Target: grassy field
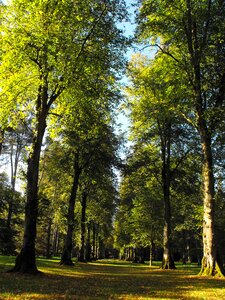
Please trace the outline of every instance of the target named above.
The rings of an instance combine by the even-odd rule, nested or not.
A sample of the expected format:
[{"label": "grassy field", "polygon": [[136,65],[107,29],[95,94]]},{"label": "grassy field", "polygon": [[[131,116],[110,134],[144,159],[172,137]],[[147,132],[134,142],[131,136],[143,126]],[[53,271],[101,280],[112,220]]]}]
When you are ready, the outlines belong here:
[{"label": "grassy field", "polygon": [[53,300],[62,299],[89,299],[153,299],[188,299],[192,300],[199,299],[205,299],[209,300],[216,299],[225,299],[225,279],[220,279],[201,277],[197,276],[199,269],[196,265],[188,265],[184,266],[177,264],[177,270],[169,271],[162,271],[157,264],[151,268],[147,265],[137,265],[125,262],[117,261],[104,260],[86,264],[84,263],[78,263],[73,267],[64,267],[60,266],[57,259],[53,260],[38,259],[38,267],[43,273],[35,276],[14,274],[4,272],[12,266],[15,258],[0,256],[0,299],[26,300],[27,299],[49,299]]}]

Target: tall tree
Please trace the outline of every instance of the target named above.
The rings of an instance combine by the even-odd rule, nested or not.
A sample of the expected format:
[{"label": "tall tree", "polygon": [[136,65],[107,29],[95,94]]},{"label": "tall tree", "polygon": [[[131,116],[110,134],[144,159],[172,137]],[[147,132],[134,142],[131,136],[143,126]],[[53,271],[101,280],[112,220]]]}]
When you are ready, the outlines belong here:
[{"label": "tall tree", "polygon": [[89,88],[90,91],[93,87],[93,94],[89,95],[84,91],[84,95],[80,94],[80,101],[76,107],[76,111],[72,116],[69,114],[62,119],[64,141],[70,151],[73,162],[73,186],[72,184],[67,217],[68,219],[68,228],[64,246],[64,250],[61,259],[61,264],[68,264],[72,265],[72,259],[71,261],[73,239],[74,223],[74,211],[79,183],[83,181],[82,176],[85,170],[85,177],[91,177],[89,169],[97,171],[98,169],[99,160],[98,159],[100,154],[101,156],[102,162],[105,155],[111,156],[104,144],[111,143],[111,133],[108,122],[111,122],[111,116],[112,97],[115,100],[118,96],[114,95],[113,91],[110,92],[111,96],[110,98],[104,86],[104,80],[102,83],[98,85],[98,91],[95,90],[95,85]]},{"label": "tall tree", "polygon": [[58,247],[59,235],[62,236],[66,229],[66,212],[68,195],[70,194],[72,184],[73,166],[69,151],[65,145],[48,137],[45,149],[42,154],[40,165],[39,190],[39,196],[40,206],[38,218],[37,247],[37,251],[43,255],[56,254],[60,255],[62,250],[61,251],[62,238],[60,242],[60,248]]},{"label": "tall tree", "polygon": [[141,7],[138,21],[139,25],[138,33],[142,41],[150,38],[151,44],[157,46],[162,53],[173,58],[179,72],[183,72],[184,77],[186,77],[186,86],[189,91],[189,97],[183,100],[184,102],[188,101],[189,113],[191,110],[195,117],[195,122],[201,141],[202,152],[203,204],[204,208],[203,237],[204,252],[202,264],[201,274],[214,275],[221,275],[221,271],[216,261],[216,248],[214,224],[214,171],[213,167],[214,163],[212,146],[214,138],[218,133],[217,128],[217,124],[224,121],[225,81],[224,62],[224,52],[225,40],[223,35],[225,24],[224,20],[225,6],[223,1],[214,1],[210,0],[198,1],[187,0],[183,1],[155,1],[147,0],[141,2]]},{"label": "tall tree", "polygon": [[[25,126],[23,125],[19,125],[16,129],[8,128],[6,132],[5,131],[4,144],[4,155],[6,160],[8,159],[10,163],[9,162],[10,168],[10,180],[12,191],[15,192],[16,188],[16,183],[18,172],[19,164],[22,159],[22,157],[23,153],[25,157],[25,147],[29,147],[30,141],[29,132]],[[7,220],[7,225],[10,229],[12,216],[14,202],[12,197],[10,202],[9,203],[8,213]]]},{"label": "tall tree", "polygon": [[[160,176],[156,170],[156,165],[152,166],[151,160],[157,162],[157,151],[147,145],[138,144],[134,146],[133,152],[129,156],[127,160],[127,164],[124,171],[120,187],[120,199],[118,211],[116,215],[116,226],[115,235],[117,247],[119,246],[120,250],[131,247],[137,248],[144,247],[148,247],[151,249],[150,254],[150,261],[152,261],[152,251],[155,245],[162,247],[163,220],[162,191],[160,183]],[[123,238],[124,233],[127,233],[127,238]]]},{"label": "tall tree", "polygon": [[73,243],[74,223],[74,215],[75,203],[77,196],[77,192],[79,185],[79,181],[83,166],[80,165],[80,160],[79,153],[75,152],[74,154],[73,163],[73,179],[69,199],[67,217],[67,231],[64,243],[64,246],[61,258],[60,264],[71,265],[73,265],[72,258]]},{"label": "tall tree", "polygon": [[[2,120],[13,123],[18,119],[24,118],[24,111],[32,116],[33,134],[33,140],[28,161],[27,176],[27,199],[25,215],[25,225],[23,246],[12,271],[17,272],[36,273],[35,246],[36,228],[38,209],[38,187],[39,163],[42,144],[47,124],[47,117],[51,110],[63,96],[63,92],[70,86],[74,86],[81,77],[85,78],[93,70],[101,71],[99,56],[101,46],[113,70],[118,61],[118,41],[122,41],[121,34],[115,25],[116,19],[122,18],[122,13],[118,13],[122,4],[115,1],[98,2],[86,1],[78,4],[73,1],[56,2],[52,0],[45,2],[35,1],[31,2],[24,0],[16,1],[12,0],[6,8],[1,27],[1,36],[3,47],[2,53],[1,76],[2,84],[0,115]],[[110,59],[113,55],[115,59],[115,65],[111,64]]]},{"label": "tall tree", "polygon": [[[180,93],[173,86],[178,82],[173,77],[173,65],[163,59],[161,55],[157,55],[154,61],[138,56],[130,63],[129,72],[132,81],[132,85],[129,89],[130,93],[130,102],[132,123],[133,125],[132,129],[134,140],[138,145],[148,145],[158,150],[160,156],[161,174],[161,180],[164,206],[164,225],[163,246],[164,250],[162,267],[165,269],[170,268],[175,268],[174,262],[172,257],[171,240],[172,233],[171,228],[171,184],[176,174],[177,169],[191,150],[187,136],[190,138],[191,132],[189,126],[184,126],[182,118],[175,109],[174,104]],[[177,147],[181,153],[176,152]]]}]

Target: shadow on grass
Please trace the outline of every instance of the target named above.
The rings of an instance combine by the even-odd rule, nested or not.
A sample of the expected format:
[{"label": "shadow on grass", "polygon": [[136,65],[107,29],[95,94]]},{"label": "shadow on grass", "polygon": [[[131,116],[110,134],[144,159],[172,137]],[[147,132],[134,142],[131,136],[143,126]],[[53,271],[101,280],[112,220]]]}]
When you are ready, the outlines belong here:
[{"label": "shadow on grass", "polygon": [[[0,274],[0,299],[36,299],[40,300],[49,299],[96,299],[177,299],[225,299],[225,280],[193,276],[199,272],[197,268],[191,267],[191,268],[179,266],[178,270],[168,271],[160,270],[157,266],[149,268],[147,265],[136,265],[124,262],[108,261],[98,261],[90,264],[78,263],[73,267],[59,266],[58,261],[52,260],[38,260],[40,270],[46,273],[36,276],[23,275],[3,273]],[[0,267],[1,265],[1,258],[0,256]],[[9,258],[8,264],[11,262]]]}]

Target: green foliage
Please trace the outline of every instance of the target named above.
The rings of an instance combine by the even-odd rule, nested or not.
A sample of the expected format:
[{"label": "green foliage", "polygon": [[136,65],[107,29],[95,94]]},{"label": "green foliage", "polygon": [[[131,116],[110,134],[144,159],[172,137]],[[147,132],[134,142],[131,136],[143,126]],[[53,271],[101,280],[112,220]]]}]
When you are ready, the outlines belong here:
[{"label": "green foliage", "polygon": [[[125,17],[125,12],[119,10],[125,4],[118,2],[106,2],[102,7],[101,3],[88,1],[77,4],[72,1],[65,1],[58,3],[54,1],[43,2],[11,1],[9,5],[5,7],[5,11],[1,26],[2,57],[1,70],[1,110],[5,109],[1,116],[1,124],[15,124],[17,120],[24,119],[35,112],[35,102],[38,96],[38,91],[41,86],[47,87],[49,94],[49,106],[63,91],[71,87],[87,91],[87,83],[89,87],[89,92],[97,91],[102,81],[110,82],[114,78],[113,71],[120,72],[122,59],[120,54],[124,47],[124,40],[122,34],[116,27],[115,22]],[[69,105],[70,101],[61,99],[61,103],[66,102],[64,108]]]},{"label": "green foliage", "polygon": [[[31,204],[31,212],[27,219],[33,214],[33,226],[31,230],[36,226],[36,212],[33,208],[36,197],[38,174],[41,186],[39,195],[40,209],[39,222],[44,228],[48,222],[58,226],[65,221],[65,200],[68,196],[72,179],[74,155],[79,155],[79,167],[86,170],[87,181],[91,182],[97,180],[92,177],[93,169],[97,169],[99,159],[104,157],[104,171],[112,175],[112,160],[115,160],[115,146],[117,142],[110,127],[111,113],[120,98],[117,81],[124,66],[123,54],[126,46],[126,40],[121,32],[117,27],[117,23],[126,17],[125,3],[121,1],[114,1],[96,2],[87,0],[81,3],[76,1],[63,1],[59,3],[55,1],[10,1],[4,8],[4,14],[1,14],[1,64],[0,79],[1,85],[0,96],[1,100],[0,113],[1,130],[10,127],[14,128],[19,123],[30,123],[32,142],[28,164],[28,189],[32,195],[29,199],[28,192],[27,205]],[[62,150],[54,146],[57,152],[52,159],[48,154],[44,158],[39,175],[39,159],[46,125],[50,125],[49,131],[51,138],[62,143]],[[60,174],[64,168],[66,176]],[[49,164],[46,169],[45,158]],[[64,189],[56,186],[65,185]],[[105,176],[102,169],[101,177]],[[52,161],[59,158],[57,162]]]},{"label": "green foliage", "polygon": [[[21,194],[12,189],[9,184],[6,174],[2,173],[0,175],[0,253],[7,255],[11,255],[16,253],[21,245],[21,235],[20,233],[22,229],[23,225],[22,219],[23,217],[24,204],[24,200],[21,195]],[[12,198],[14,200],[13,205],[13,216],[10,224],[8,224],[8,213],[9,207]]]},{"label": "green foliage", "polygon": [[147,163],[150,157],[147,147],[143,149],[140,149],[132,154],[128,162],[124,176],[123,176],[120,188],[120,198],[119,209],[116,216],[115,233],[115,245],[120,248],[127,246],[138,246],[147,247],[153,242],[160,246],[162,239],[162,219],[161,190],[159,183],[154,175],[155,166]]},{"label": "green foliage", "polygon": [[[143,246],[151,245],[151,241],[158,245],[162,245],[163,221],[163,205],[165,194],[165,183],[169,189],[172,214],[172,226],[173,234],[169,236],[175,240],[175,232],[194,232],[197,239],[199,234],[195,226],[199,225],[195,214],[198,215],[200,193],[199,195],[200,183],[199,165],[192,163],[193,158],[198,160],[198,139],[193,127],[194,121],[192,113],[186,114],[187,109],[190,104],[183,98],[189,96],[185,85],[187,78],[182,79],[173,59],[158,53],[153,60],[139,54],[133,57],[128,67],[128,73],[131,82],[127,89],[128,105],[131,121],[131,139],[134,143],[133,150],[128,159],[125,176],[127,177],[124,182],[130,182],[131,187],[130,216],[126,218],[130,220],[129,233],[136,242],[141,240]],[[190,218],[196,222],[188,225]]]}]

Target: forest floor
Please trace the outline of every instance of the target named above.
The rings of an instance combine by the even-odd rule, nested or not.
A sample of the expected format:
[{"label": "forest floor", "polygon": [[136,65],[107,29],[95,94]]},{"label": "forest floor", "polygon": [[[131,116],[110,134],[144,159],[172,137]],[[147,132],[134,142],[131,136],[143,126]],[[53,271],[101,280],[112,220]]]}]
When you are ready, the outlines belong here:
[{"label": "forest floor", "polygon": [[202,277],[197,276],[199,269],[196,264],[186,265],[176,264],[177,270],[161,270],[158,262],[150,268],[147,264],[139,265],[117,260],[103,260],[90,263],[77,263],[72,267],[60,266],[58,259],[38,259],[38,269],[44,273],[37,275],[22,275],[9,273],[5,272],[13,266],[15,258],[13,257],[0,256],[0,299],[24,300],[28,299],[45,300],[43,299],[55,300],[59,299],[78,300],[129,299],[188,299],[192,300],[203,299],[225,299],[225,279],[221,279]]}]

